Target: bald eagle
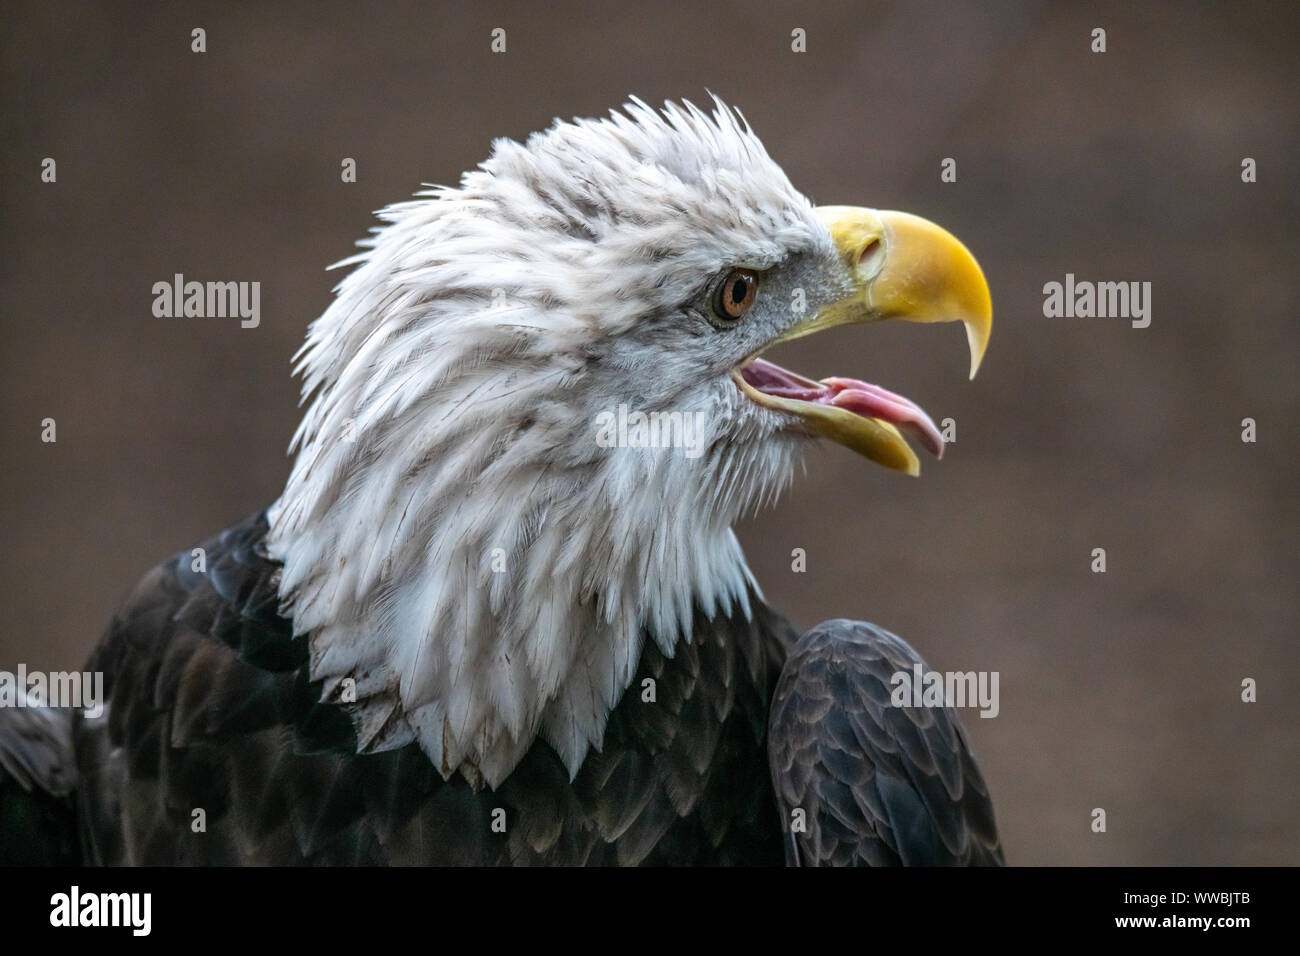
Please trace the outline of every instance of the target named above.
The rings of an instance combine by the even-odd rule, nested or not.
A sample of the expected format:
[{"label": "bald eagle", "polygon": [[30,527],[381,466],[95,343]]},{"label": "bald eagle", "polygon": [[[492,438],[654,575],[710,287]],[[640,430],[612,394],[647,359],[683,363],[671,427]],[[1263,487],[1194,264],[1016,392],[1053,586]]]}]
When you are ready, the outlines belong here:
[{"label": "bald eagle", "polygon": [[292,474],[274,504],[149,571],[116,615],[87,666],[105,677],[104,712],[0,713],[0,811],[49,856],[98,864],[1001,864],[989,795],[954,709],[891,705],[893,675],[926,666],[906,642],[871,624],[832,619],[802,636],[766,605],[731,527],[741,513],[775,497],[812,441],[827,437],[892,470],[920,471],[904,432],[938,456],[944,442],[928,415],[909,399],[853,378],[808,379],[761,357],[774,344],[850,322],[963,320],[975,374],[991,330],[990,294],[975,258],[949,233],[914,215],[843,206],[817,207],[795,189],[741,116],[718,100],[709,113],[687,102],[657,110],[636,99],[603,119],[556,123],[522,144],[505,139],[456,187],[433,187],[385,210],[296,359],[306,410],[292,443]]}]

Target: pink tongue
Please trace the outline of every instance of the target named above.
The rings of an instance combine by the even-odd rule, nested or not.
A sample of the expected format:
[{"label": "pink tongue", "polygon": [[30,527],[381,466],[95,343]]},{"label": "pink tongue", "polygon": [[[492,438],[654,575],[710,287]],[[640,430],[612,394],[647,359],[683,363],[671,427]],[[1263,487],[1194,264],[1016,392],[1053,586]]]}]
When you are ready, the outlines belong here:
[{"label": "pink tongue", "polygon": [[935,424],[925,411],[909,399],[872,384],[853,379],[834,377],[813,383],[762,359],[756,359],[742,370],[742,374],[751,385],[769,395],[823,405],[832,405],[861,416],[874,418],[890,423],[914,436],[936,457],[942,458],[944,442]]},{"label": "pink tongue", "polygon": [[888,422],[913,435],[937,458],[942,458],[944,442],[937,427],[927,413],[911,400],[878,386],[852,379],[829,378],[822,381],[831,391],[830,404],[863,416],[876,418]]}]

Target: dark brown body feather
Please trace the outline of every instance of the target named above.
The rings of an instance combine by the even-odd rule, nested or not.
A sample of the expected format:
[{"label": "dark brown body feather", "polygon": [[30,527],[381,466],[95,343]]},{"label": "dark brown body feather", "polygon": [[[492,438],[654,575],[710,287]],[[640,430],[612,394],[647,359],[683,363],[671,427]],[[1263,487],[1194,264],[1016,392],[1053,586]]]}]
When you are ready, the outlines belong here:
[{"label": "dark brown body feather", "polygon": [[[205,543],[206,571],[192,571],[189,550],[149,572],[113,621],[87,668],[103,672],[107,706],[100,719],[54,710],[0,709],[0,863],[183,864],[775,864],[816,865],[973,865],[1002,863],[991,803],[955,710],[891,706],[891,675],[921,661],[905,642],[871,624],[840,620],[824,622],[797,641],[790,626],[752,594],[753,616],[696,617],[692,637],[668,660],[647,640],[637,676],[610,718],[602,750],[590,752],[573,781],[551,746],[539,740],[497,791],[442,778],[416,744],[383,753],[358,754],[351,717],[341,706],[323,703],[307,672],[307,644],[278,612],[279,565],[264,554],[265,515],[258,514]],[[644,679],[655,680],[655,701],[642,700]]]}]

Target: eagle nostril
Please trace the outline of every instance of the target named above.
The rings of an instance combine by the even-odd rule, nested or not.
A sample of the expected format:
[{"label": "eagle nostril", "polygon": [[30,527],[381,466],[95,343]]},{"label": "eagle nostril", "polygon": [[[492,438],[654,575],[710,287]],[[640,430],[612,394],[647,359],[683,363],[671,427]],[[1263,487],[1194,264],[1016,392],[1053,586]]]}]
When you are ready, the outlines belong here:
[{"label": "eagle nostril", "polygon": [[884,257],[884,244],[879,237],[868,240],[858,257],[857,271],[862,279],[871,279],[880,271]]}]

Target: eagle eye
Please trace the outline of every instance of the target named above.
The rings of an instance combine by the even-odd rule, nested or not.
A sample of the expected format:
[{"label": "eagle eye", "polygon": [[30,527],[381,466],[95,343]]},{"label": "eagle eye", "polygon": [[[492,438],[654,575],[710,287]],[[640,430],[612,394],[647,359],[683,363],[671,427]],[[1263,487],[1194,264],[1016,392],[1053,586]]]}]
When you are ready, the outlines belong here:
[{"label": "eagle eye", "polygon": [[738,268],[732,270],[726,277],[717,292],[715,310],[721,319],[731,322],[739,320],[749,311],[755,300],[757,292],[757,276],[753,270]]}]

